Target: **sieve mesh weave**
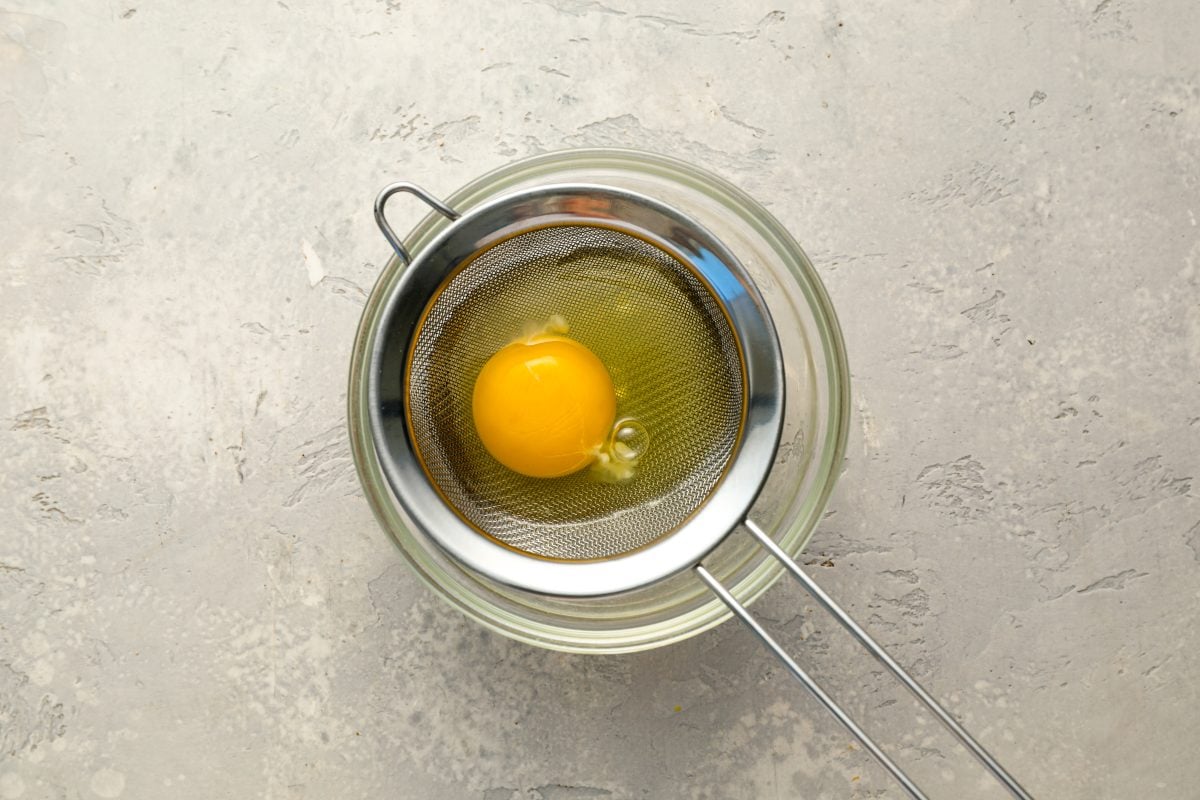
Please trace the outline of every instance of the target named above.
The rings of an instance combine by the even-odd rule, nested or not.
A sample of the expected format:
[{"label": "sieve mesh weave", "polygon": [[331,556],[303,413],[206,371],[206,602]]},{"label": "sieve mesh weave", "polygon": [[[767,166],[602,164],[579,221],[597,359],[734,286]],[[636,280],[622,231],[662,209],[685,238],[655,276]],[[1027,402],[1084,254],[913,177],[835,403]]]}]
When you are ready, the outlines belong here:
[{"label": "sieve mesh weave", "polygon": [[[604,559],[637,549],[671,532],[697,510],[717,485],[736,446],[745,409],[743,379],[736,340],[719,303],[691,270],[663,250],[627,233],[590,225],[559,225],[523,232],[476,254],[434,296],[424,314],[405,368],[410,428],[415,450],[441,494],[465,521],[504,544],[533,555],[566,560]],[[632,479],[617,484],[597,480],[588,470],[555,479],[530,478],[508,470],[487,453],[474,428],[471,406],[474,381],[485,362],[502,347],[556,314],[570,325],[568,336],[587,346],[608,367],[617,395],[617,417],[637,419],[649,434],[649,446]]]}]

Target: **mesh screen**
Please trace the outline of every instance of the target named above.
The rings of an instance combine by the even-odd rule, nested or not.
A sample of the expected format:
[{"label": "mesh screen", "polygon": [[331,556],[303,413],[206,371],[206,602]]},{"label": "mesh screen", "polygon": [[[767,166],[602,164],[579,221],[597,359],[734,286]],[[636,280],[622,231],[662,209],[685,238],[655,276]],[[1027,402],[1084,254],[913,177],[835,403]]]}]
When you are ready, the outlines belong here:
[{"label": "mesh screen", "polygon": [[[737,442],[744,413],[743,380],[735,338],[717,300],[688,268],[660,249],[628,234],[605,228],[573,225],[543,228],[520,234],[477,254],[433,298],[417,334],[406,372],[411,431],[417,452],[441,493],[466,521],[504,544],[534,555],[567,560],[589,560],[615,556],[643,546],[674,530],[699,508],[720,479]],[[530,328],[554,315],[562,316],[571,328],[567,335],[588,347],[608,368],[617,393],[617,418],[632,417],[645,426],[650,441],[633,478],[619,484],[598,480],[587,471],[555,479],[530,478],[511,471],[489,456],[475,430],[471,407],[475,378],[488,358]]]}]

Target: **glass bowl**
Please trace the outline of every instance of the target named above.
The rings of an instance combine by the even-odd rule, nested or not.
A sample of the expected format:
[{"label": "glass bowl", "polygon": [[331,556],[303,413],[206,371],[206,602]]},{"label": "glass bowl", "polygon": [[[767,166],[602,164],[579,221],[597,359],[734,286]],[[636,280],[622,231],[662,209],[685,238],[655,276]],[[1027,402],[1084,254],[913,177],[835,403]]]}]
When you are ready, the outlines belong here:
[{"label": "glass bowl", "polygon": [[[629,150],[586,149],[555,152],[518,161],[481,177],[442,200],[460,212],[505,193],[551,183],[574,182],[606,185],[640,192],[672,206],[696,220],[734,252],[757,283],[773,317],[785,363],[786,396],[782,437],[768,480],[749,515],[794,558],[803,550],[822,512],[837,475],[846,440],[849,402],[847,363],[840,329],[823,285],[800,246],[763,206],[723,179],[673,158]],[[384,299],[393,292],[404,267],[394,255],[386,264],[366,303],[352,354],[348,399],[349,430],[357,473],[377,519],[418,575],[438,594],[473,619],[498,633],[541,647],[574,652],[622,653],[662,646],[697,634],[730,618],[729,611],[689,570],[639,589],[601,598],[564,598],[535,594],[498,584],[454,561],[406,517],[382,474],[370,431],[366,373]],[[743,603],[754,602],[782,573],[782,567],[739,529],[730,535],[703,562]],[[450,221],[432,212],[405,239],[414,259]]]}]

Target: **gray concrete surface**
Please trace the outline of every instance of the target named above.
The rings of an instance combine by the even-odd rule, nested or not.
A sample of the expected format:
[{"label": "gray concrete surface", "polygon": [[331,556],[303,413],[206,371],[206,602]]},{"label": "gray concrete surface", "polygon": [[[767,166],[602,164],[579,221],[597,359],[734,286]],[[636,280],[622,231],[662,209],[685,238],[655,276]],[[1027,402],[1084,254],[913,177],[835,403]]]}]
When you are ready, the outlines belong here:
[{"label": "gray concrete surface", "polygon": [[[368,207],[385,180],[412,178],[442,193],[518,156],[576,145],[625,145],[673,154],[724,174],[762,199],[798,236],[824,275],[845,327],[854,373],[855,419],[844,474],[810,553],[825,584],[961,715],[1040,799],[1200,797],[1200,488],[1200,106],[1200,16],[1189,0],[689,4],[680,0],[546,0],[497,4],[407,0],[232,2],[5,2],[0,10],[0,704],[0,798],[388,798],[568,800],[587,798],[897,798],[892,782],[733,624],[673,648],[627,657],[577,657],[536,650],[481,631],[431,596],[399,561],[362,500],[348,452],[343,415],[348,352],[364,296],[387,254]],[[757,606],[810,666],[940,799],[1003,795],[792,586],[779,585]]]}]

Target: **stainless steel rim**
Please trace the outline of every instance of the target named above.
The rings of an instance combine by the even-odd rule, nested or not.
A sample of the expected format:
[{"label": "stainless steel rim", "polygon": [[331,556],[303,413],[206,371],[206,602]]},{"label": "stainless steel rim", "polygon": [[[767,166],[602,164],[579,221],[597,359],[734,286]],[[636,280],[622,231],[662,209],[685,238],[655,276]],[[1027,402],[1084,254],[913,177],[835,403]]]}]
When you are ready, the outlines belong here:
[{"label": "stainless steel rim", "polygon": [[[369,372],[369,402],[373,435],[386,478],[405,511],[452,556],[473,569],[504,584],[539,593],[576,597],[608,595],[643,586],[696,565],[741,522],[764,484],[778,445],[784,402],[783,362],[769,312],[753,281],[731,252],[696,222],[668,206],[634,192],[586,184],[553,184],[505,196],[475,208],[454,222],[412,261],[384,308]],[[676,530],[640,550],[597,561],[562,561],[540,558],[508,548],[468,525],[442,498],[421,465],[405,422],[405,396],[401,371],[405,354],[428,301],[461,264],[474,254],[523,231],[554,225],[593,225],[617,230],[650,242],[689,267],[723,305],[738,343],[745,372],[746,410],[742,436],[721,482],[695,514]]]}]

